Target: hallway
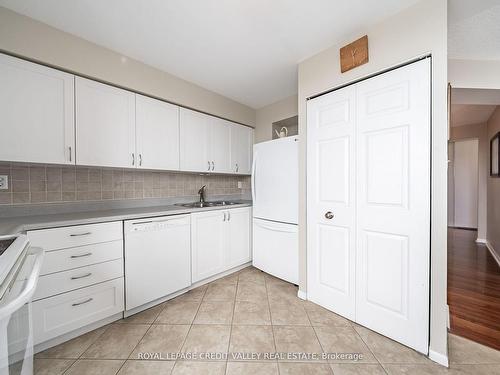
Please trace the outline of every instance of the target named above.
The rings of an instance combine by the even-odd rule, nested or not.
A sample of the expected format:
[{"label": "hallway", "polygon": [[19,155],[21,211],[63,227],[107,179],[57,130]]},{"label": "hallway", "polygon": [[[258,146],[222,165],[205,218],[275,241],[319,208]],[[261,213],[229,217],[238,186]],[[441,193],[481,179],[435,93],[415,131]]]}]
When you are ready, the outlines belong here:
[{"label": "hallway", "polygon": [[495,260],[484,245],[474,243],[478,232],[471,230],[449,228],[448,233],[448,301],[450,312],[450,332],[452,333],[500,350],[500,269]]}]

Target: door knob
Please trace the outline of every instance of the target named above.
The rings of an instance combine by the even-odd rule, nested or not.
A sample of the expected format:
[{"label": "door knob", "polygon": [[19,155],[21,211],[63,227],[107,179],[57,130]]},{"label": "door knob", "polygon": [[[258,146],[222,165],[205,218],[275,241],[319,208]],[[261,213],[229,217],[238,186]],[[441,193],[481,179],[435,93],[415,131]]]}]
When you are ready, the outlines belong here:
[{"label": "door knob", "polygon": [[329,212],[326,212],[324,216],[325,216],[326,219],[331,219],[335,216],[334,215],[331,211],[327,211]]}]

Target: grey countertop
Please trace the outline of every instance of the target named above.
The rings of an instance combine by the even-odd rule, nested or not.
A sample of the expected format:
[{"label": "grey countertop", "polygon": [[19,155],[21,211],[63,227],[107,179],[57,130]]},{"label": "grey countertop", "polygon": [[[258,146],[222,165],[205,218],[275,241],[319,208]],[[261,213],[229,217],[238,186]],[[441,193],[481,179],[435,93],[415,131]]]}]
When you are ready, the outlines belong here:
[{"label": "grey countertop", "polygon": [[246,200],[239,200],[237,205],[199,208],[189,208],[173,205],[168,205],[152,207],[141,207],[100,210],[80,212],[62,213],[13,217],[0,219],[0,235],[5,235],[14,234],[31,230],[57,227],[86,224],[134,219],[163,216],[182,214],[207,211],[216,210],[225,210],[251,206],[253,202]]}]

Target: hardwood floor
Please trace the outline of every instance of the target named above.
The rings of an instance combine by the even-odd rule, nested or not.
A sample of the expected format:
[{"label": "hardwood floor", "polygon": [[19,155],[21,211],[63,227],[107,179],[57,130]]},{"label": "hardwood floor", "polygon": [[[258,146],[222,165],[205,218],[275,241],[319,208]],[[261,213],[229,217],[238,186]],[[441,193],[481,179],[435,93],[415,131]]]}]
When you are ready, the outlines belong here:
[{"label": "hardwood floor", "polygon": [[450,310],[450,331],[455,334],[494,348],[500,350],[500,268],[485,246],[474,242],[478,232],[470,230],[448,228],[448,302]]}]

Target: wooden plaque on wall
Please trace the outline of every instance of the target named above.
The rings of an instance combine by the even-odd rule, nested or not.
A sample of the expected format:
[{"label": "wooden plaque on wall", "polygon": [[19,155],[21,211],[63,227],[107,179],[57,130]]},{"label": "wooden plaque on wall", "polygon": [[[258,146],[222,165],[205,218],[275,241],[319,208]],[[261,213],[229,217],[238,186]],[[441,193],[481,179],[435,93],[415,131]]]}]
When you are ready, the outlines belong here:
[{"label": "wooden plaque on wall", "polygon": [[368,54],[368,39],[367,34],[359,39],[345,46],[340,49],[340,58],[341,72],[343,73],[363,64],[367,63],[369,61]]}]

